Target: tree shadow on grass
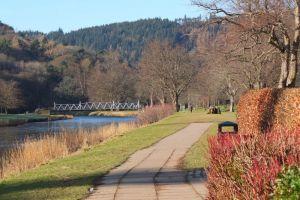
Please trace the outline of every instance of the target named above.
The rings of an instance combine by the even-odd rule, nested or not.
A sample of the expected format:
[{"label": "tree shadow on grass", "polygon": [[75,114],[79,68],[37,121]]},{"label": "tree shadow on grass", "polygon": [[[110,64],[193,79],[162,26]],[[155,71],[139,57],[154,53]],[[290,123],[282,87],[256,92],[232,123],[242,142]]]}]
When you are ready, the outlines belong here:
[{"label": "tree shadow on grass", "polygon": [[[184,171],[173,170],[169,170],[161,172],[154,171],[153,169],[142,169],[144,170],[130,172],[122,171],[118,173],[112,173],[99,177],[99,174],[91,174],[84,176],[79,176],[71,178],[36,179],[28,180],[19,180],[15,179],[12,181],[3,181],[0,185],[0,200],[2,195],[9,196],[10,194],[13,200],[14,198],[14,193],[17,192],[19,196],[20,194],[26,199],[26,195],[28,191],[34,191],[36,197],[43,198],[43,194],[39,195],[39,190],[48,189],[51,193],[51,189],[62,189],[62,195],[66,191],[68,187],[84,186],[91,185],[114,185],[118,184],[121,179],[123,184],[134,184],[141,185],[153,184],[153,182],[158,182],[164,184],[181,184],[186,181],[188,176],[190,176],[193,178],[193,182],[197,181],[202,182],[206,182],[206,177],[205,170],[188,172]],[[87,194],[82,194],[83,196]],[[20,193],[24,192],[24,194]]]}]

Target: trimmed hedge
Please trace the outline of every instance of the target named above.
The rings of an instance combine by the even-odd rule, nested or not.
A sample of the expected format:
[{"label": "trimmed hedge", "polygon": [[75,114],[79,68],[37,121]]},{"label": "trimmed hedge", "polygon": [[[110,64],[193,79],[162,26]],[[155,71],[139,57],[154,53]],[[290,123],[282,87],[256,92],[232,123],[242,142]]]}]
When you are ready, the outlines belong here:
[{"label": "trimmed hedge", "polygon": [[300,125],[300,88],[288,89],[272,89],[268,88],[266,89],[256,90],[252,90],[243,95],[240,99],[238,106],[238,116],[237,120],[239,125],[239,132],[242,134],[246,133],[249,134],[257,134],[270,131],[277,130],[286,129],[291,130]]}]

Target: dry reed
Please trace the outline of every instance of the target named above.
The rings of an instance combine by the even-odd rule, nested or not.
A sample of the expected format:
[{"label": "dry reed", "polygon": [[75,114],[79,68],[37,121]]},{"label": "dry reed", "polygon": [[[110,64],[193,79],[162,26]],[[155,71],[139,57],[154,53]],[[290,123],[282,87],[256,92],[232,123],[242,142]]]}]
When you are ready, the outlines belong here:
[{"label": "dry reed", "polygon": [[26,138],[23,142],[16,145],[11,149],[3,153],[0,157],[0,177],[4,178],[10,175],[30,169],[37,167],[50,161],[51,160],[64,157],[73,153],[92,146],[99,144],[104,141],[112,137],[123,134],[139,126],[135,123],[121,123],[119,124],[111,124],[98,129],[89,130],[85,130],[81,129],[77,131],[71,131],[65,130],[60,133],[51,135],[45,135],[37,139],[30,138]]},{"label": "dry reed", "polygon": [[142,126],[156,122],[174,113],[174,107],[171,105],[159,105],[157,106],[145,108],[137,117],[137,123],[127,123],[111,124],[98,129],[86,130],[82,129],[75,131],[65,130],[59,133],[50,135],[45,135],[39,138],[27,138],[21,143],[16,144],[15,147],[5,152],[0,153],[0,180],[10,175],[34,168],[46,163],[54,159],[61,158],[86,148],[88,148],[101,143],[106,140],[115,136],[121,135],[129,131]]}]

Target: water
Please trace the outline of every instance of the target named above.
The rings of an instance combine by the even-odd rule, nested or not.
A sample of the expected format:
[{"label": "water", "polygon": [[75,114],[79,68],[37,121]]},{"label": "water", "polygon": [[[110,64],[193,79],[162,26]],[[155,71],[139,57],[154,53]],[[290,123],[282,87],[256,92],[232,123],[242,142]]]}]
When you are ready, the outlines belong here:
[{"label": "water", "polygon": [[134,121],[135,117],[99,117],[83,116],[78,117],[74,117],[73,119],[46,122],[42,122],[28,123],[23,125],[12,127],[0,127],[0,150],[3,149],[8,148],[14,144],[18,141],[22,141],[26,137],[38,137],[45,134],[54,134],[62,130],[66,130],[87,129],[91,129],[98,128],[105,125],[112,123],[129,122]]}]

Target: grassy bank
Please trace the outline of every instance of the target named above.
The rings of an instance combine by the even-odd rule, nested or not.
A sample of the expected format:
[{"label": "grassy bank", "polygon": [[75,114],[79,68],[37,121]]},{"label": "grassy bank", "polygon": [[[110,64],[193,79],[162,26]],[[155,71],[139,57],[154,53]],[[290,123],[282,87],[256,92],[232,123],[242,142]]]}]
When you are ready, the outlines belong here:
[{"label": "grassy bank", "polygon": [[125,134],[114,138],[104,143],[71,156],[64,158],[55,160],[37,168],[5,179],[0,182],[0,199],[79,199],[83,197],[87,194],[87,188],[91,186],[94,179],[106,173],[111,169],[127,160],[128,157],[136,151],[149,146],[163,138],[185,127],[190,123],[197,122],[216,122],[234,118],[233,114],[227,113],[220,115],[207,115],[203,112],[196,112],[192,113],[182,112],[171,116],[157,123],[141,128],[136,129]]},{"label": "grassy bank", "polygon": [[70,118],[72,116],[64,115],[48,115],[30,114],[0,114],[0,127],[3,126],[14,126],[32,122],[39,122],[51,120],[58,120]]},{"label": "grassy bank", "polygon": [[30,122],[44,121],[48,120],[48,117],[42,115],[32,114],[1,114],[0,117],[0,126],[13,126],[22,124]]},{"label": "grassy bank", "polygon": [[41,136],[43,137],[37,139],[33,138],[25,138],[22,144],[18,145],[4,153],[0,158],[0,179],[22,172],[32,169],[48,162],[52,160],[64,157],[91,147],[101,143],[105,141],[110,138],[117,136],[134,129],[138,126],[136,123],[122,123],[118,124],[112,124],[96,129],[88,130],[90,129],[80,129],[76,131],[72,131],[68,130],[63,131],[58,134]]}]

